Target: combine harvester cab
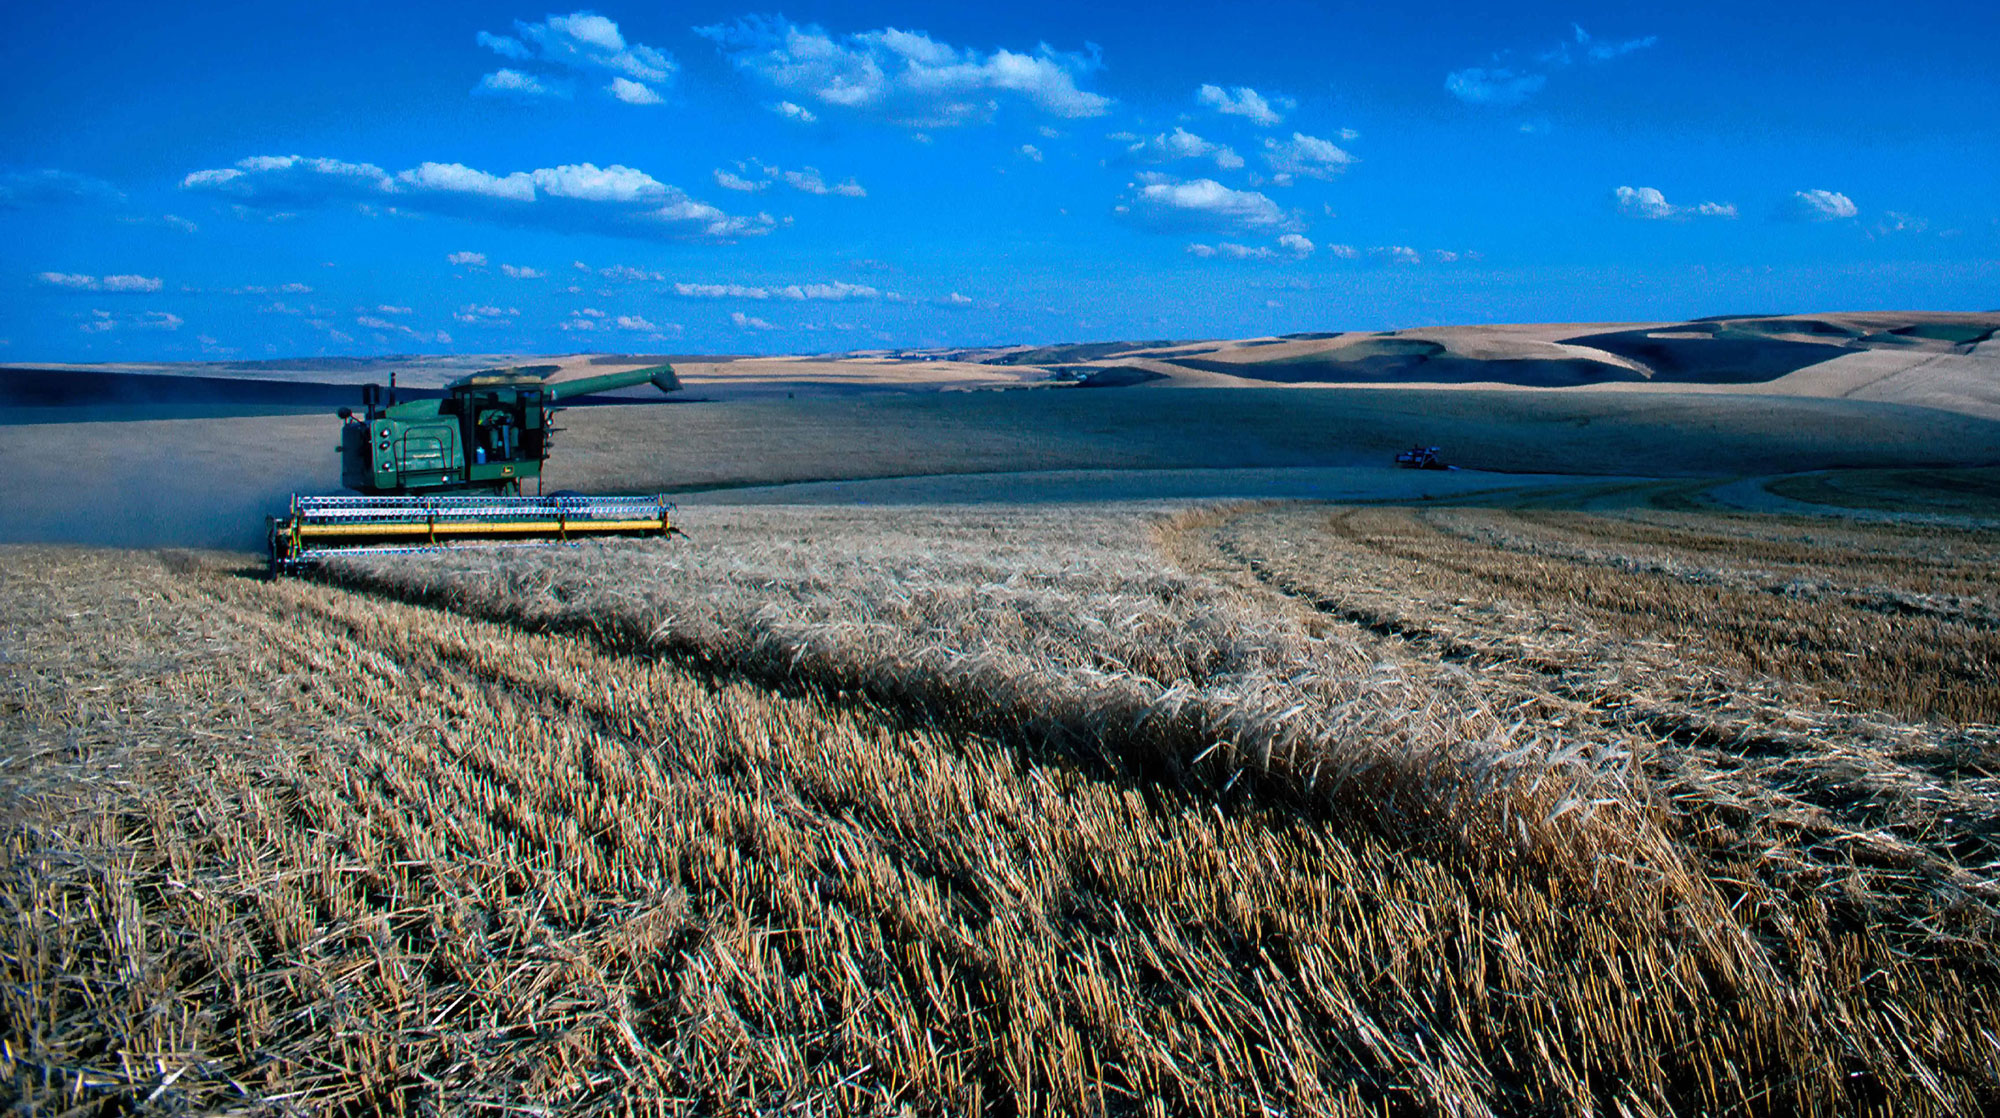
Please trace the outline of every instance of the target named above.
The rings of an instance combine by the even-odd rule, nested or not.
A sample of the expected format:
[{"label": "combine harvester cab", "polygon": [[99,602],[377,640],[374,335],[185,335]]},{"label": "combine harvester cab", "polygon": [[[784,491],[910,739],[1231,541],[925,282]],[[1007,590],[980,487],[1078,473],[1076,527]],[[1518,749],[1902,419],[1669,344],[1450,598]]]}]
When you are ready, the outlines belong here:
[{"label": "combine harvester cab", "polygon": [[269,536],[272,573],[295,573],[327,555],[360,551],[410,551],[475,543],[489,545],[572,542],[593,537],[674,534],[670,503],[660,496],[520,495],[522,483],[532,477],[538,490],[552,432],[549,422],[559,401],[650,383],[666,392],[680,388],[671,366],[664,365],[572,381],[547,382],[556,365],[484,370],[452,383],[442,397],[397,402],[393,375],[386,393],[378,384],[363,388],[363,414],[342,408],[342,483],[362,496],[294,496],[288,517],[271,519]]}]

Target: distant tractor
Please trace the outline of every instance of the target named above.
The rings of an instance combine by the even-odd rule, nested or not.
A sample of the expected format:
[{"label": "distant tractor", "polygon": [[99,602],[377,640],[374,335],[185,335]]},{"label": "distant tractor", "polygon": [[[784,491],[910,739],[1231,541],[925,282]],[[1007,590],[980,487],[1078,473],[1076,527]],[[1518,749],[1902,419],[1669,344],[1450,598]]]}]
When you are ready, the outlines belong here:
[{"label": "distant tractor", "polygon": [[1445,470],[1453,468],[1444,463],[1440,457],[1440,447],[1416,445],[1397,454],[1396,461],[1401,468],[1428,470]]},{"label": "distant tractor", "polygon": [[[560,382],[545,379],[557,365],[484,370],[451,383],[443,397],[396,401],[395,383],[363,386],[363,414],[340,408],[342,484],[363,496],[294,496],[289,516],[270,519],[270,562],[274,573],[295,571],[335,552],[418,550],[461,542],[561,542],[603,535],[671,535],[670,504],[660,497],[594,497],[572,494],[538,495],[552,429],[549,423],[559,401],[650,383],[667,392],[680,388],[670,365]],[[523,481],[534,478],[537,496],[520,496]]]}]

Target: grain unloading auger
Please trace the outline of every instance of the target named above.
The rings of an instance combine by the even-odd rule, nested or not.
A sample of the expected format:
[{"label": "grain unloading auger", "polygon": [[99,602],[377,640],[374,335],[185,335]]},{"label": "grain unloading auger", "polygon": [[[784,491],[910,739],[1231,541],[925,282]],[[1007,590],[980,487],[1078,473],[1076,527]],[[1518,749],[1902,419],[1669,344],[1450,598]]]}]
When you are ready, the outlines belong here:
[{"label": "grain unloading auger", "polygon": [[551,383],[544,378],[557,366],[536,366],[480,371],[451,384],[442,397],[397,402],[393,376],[386,394],[379,384],[363,387],[363,415],[342,408],[342,483],[363,496],[294,497],[288,517],[270,520],[270,560],[273,573],[293,572],[329,554],[363,551],[408,551],[470,543],[509,544],[570,542],[595,537],[672,534],[671,504],[661,497],[603,497],[568,494],[521,496],[522,483],[532,477],[539,492],[552,429],[548,422],[559,401],[650,383],[667,392],[680,387],[670,365]]}]

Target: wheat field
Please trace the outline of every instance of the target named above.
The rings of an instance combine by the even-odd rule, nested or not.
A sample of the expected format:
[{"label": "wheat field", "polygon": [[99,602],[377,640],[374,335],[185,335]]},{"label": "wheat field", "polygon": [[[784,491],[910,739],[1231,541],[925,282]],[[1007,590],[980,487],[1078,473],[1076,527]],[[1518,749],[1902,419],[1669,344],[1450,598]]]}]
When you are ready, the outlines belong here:
[{"label": "wheat field", "polygon": [[229,555],[24,548],[0,550],[0,791],[6,811],[0,1043],[8,1092],[29,1112],[880,1114],[1963,1114],[2000,1107],[1999,730],[1992,532],[1655,510],[1405,509],[1259,504],[1196,508],[701,508],[690,540],[347,559],[314,580],[267,582]]}]

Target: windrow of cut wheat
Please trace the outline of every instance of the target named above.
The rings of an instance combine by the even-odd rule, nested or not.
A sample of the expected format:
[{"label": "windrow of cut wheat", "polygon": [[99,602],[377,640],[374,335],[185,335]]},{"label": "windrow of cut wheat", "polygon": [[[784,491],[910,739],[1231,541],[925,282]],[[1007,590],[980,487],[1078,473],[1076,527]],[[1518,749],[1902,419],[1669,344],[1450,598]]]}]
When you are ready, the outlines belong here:
[{"label": "windrow of cut wheat", "polygon": [[[844,509],[706,509],[693,546],[601,545],[582,549],[349,558],[332,565],[332,577],[347,584],[535,628],[586,632],[621,649],[678,655],[729,673],[845,691],[973,728],[1070,746],[1118,769],[1185,774],[1222,788],[1247,780],[1365,819],[1414,841],[1448,840],[1470,850],[1546,855],[1571,868],[1589,840],[1628,846],[1637,827],[1624,777],[1632,743],[1619,735],[1553,733],[1490,701],[1471,676],[1436,672],[1251,602],[1241,594],[1173,566],[1151,542],[1156,518],[1080,508],[999,511],[902,509],[869,515]],[[1609,812],[1610,826],[1577,826]]]}]

